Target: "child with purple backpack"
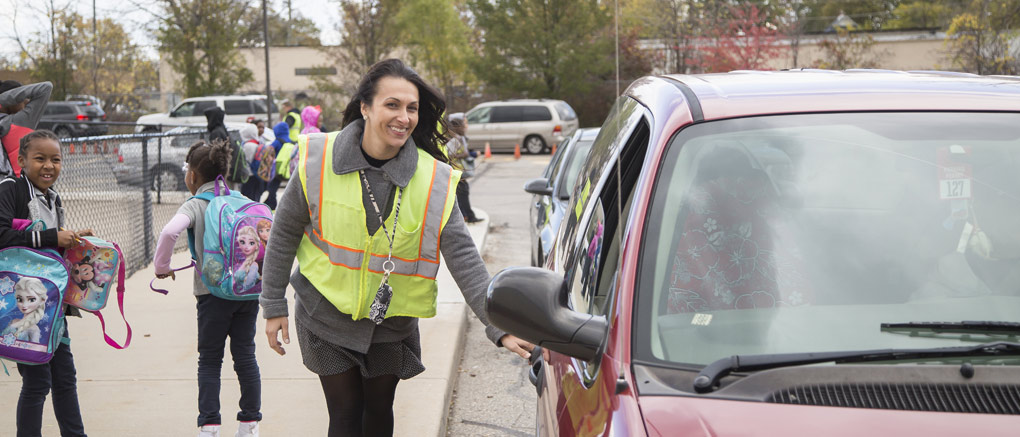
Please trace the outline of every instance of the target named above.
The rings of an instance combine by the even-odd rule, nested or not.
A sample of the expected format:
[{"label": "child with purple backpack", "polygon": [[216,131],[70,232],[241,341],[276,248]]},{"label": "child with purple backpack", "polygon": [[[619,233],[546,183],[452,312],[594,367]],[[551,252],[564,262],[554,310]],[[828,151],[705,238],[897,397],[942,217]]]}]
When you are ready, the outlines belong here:
[{"label": "child with purple backpack", "polygon": [[[255,328],[259,307],[258,300],[229,300],[213,295],[201,278],[200,268],[195,270],[194,291],[197,300],[198,340],[199,359],[198,363],[199,409],[198,424],[200,437],[217,437],[221,426],[220,403],[220,375],[227,337],[230,337],[230,350],[241,391],[237,420],[241,423],[235,436],[258,436],[261,413],[261,383],[259,367],[255,355]],[[185,183],[194,196],[187,200],[163,229],[159,237],[154,260],[156,278],[175,277],[169,263],[178,235],[187,230],[192,237],[194,263],[200,267],[206,252],[203,241],[206,225],[213,226],[205,221],[209,193],[215,192],[223,183],[217,180],[227,172],[231,149],[225,144],[199,141],[192,145],[186,157]]]},{"label": "child with purple backpack", "polygon": [[[59,195],[52,188],[61,171],[61,152],[59,138],[50,130],[38,130],[25,134],[20,140],[17,160],[22,169],[22,177],[9,177],[0,181],[0,248],[20,246],[36,249],[47,248],[71,248],[77,246],[82,236],[92,236],[92,230],[72,231],[63,229],[65,213]],[[45,398],[51,391],[54,413],[62,436],[86,436],[77,396],[76,371],[66,327],[51,359],[43,364],[18,364],[17,368],[22,378],[22,386],[17,407],[17,436],[40,436]],[[29,341],[38,338],[38,315],[32,315],[47,304],[38,289],[42,284],[24,277],[15,287],[18,297],[18,309],[22,314],[21,318],[11,321],[15,328],[11,332]],[[45,229],[38,226],[19,230],[13,225],[16,219],[41,222]],[[76,308],[65,306],[64,313],[68,315],[81,316]]]}]

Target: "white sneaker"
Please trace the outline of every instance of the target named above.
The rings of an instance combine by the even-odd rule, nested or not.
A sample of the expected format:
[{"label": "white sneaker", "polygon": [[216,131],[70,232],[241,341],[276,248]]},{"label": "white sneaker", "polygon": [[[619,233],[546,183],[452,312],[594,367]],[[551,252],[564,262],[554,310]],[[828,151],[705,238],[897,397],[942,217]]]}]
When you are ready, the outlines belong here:
[{"label": "white sneaker", "polygon": [[219,437],[220,425],[205,425],[200,428],[198,436],[201,437]]},{"label": "white sneaker", "polygon": [[259,421],[251,421],[249,422],[240,422],[238,430],[234,437],[259,437]]}]

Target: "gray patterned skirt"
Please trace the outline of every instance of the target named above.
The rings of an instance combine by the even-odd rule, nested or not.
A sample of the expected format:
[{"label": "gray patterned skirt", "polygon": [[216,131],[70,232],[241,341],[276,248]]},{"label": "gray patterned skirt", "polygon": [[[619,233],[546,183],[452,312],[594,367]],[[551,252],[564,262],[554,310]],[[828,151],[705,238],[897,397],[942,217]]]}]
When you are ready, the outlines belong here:
[{"label": "gray patterned skirt", "polygon": [[422,373],[425,369],[421,359],[420,333],[417,329],[408,337],[398,342],[374,343],[369,347],[368,353],[363,354],[329,342],[317,336],[300,323],[296,323],[299,345],[304,365],[315,374],[325,376],[343,373],[356,366],[360,368],[361,375],[366,379],[386,375],[394,375],[401,379],[408,379]]}]

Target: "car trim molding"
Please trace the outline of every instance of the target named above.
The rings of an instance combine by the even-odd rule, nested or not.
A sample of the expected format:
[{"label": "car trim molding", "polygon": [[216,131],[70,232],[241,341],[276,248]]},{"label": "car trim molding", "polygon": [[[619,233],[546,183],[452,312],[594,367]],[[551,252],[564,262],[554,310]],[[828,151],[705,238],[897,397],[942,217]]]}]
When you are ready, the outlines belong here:
[{"label": "car trim molding", "polygon": [[699,100],[695,92],[686,84],[673,78],[664,76],[663,78],[679,90],[683,95],[688,105],[694,123],[699,123],[704,121],[704,114]]}]

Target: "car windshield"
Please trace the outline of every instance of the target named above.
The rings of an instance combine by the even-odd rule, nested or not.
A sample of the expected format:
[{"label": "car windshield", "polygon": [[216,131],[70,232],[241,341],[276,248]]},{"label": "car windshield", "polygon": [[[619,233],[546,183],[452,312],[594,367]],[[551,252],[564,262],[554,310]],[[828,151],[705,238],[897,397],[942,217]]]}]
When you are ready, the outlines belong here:
[{"label": "car windshield", "polygon": [[556,195],[561,198],[569,197],[583,165],[591,148],[593,140],[579,140],[568,150],[569,154],[562,170],[562,178],[558,186]]},{"label": "car windshield", "polygon": [[956,346],[998,339],[997,334],[953,334],[916,331],[882,332],[882,322],[939,321],[1020,321],[1020,113],[1007,113],[842,113],[753,117],[701,123],[681,130],[669,145],[655,187],[646,222],[641,256],[634,356],[651,362],[702,365],[730,355]]},{"label": "car windshield", "polygon": [[569,121],[574,120],[577,118],[576,114],[571,106],[564,102],[558,102],[554,105],[561,120],[565,121]]}]

